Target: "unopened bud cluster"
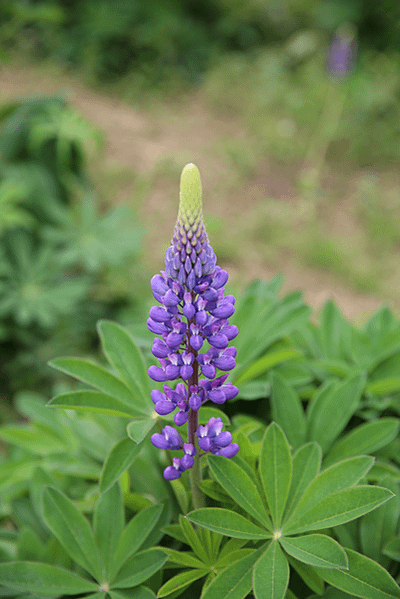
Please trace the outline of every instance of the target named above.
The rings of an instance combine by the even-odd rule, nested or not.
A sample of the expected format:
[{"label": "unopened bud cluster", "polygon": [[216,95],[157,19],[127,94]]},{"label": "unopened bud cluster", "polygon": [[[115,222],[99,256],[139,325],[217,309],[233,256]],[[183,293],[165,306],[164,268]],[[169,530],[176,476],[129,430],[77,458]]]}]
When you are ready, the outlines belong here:
[{"label": "unopened bud cluster", "polygon": [[[227,346],[238,333],[237,326],[229,324],[228,319],[234,312],[235,299],[233,295],[224,295],[224,287],[228,279],[228,273],[217,266],[215,253],[209,244],[203,221],[200,177],[196,167],[190,163],[182,172],[179,214],[173,238],[165,256],[165,270],[151,279],[152,293],[160,305],[151,307],[147,324],[150,331],[161,337],[154,340],[151,353],[159,360],[159,366],[150,366],[148,374],[155,381],[164,383],[162,392],[155,388],[151,393],[156,412],[163,416],[175,411],[174,422],[178,427],[188,422],[190,410],[197,411],[208,399],[216,404],[222,404],[238,395],[238,389],[230,383],[226,383],[227,374],[217,375],[217,370],[227,372],[235,367],[236,348]],[[170,426],[163,428],[163,435],[156,433],[151,439],[154,446],[165,449],[184,449],[184,458],[173,458],[173,465],[165,469],[164,476],[168,479],[178,478],[184,470],[192,467],[196,449],[192,443],[184,443],[178,433]],[[201,446],[200,441],[205,436],[204,429],[216,430],[214,418],[204,427],[199,427],[196,433],[202,450],[231,457],[238,452],[238,444],[231,444],[231,434],[219,431],[214,437],[226,434],[222,439],[230,439],[226,445],[210,444],[209,450]],[[178,380],[174,388],[165,383]],[[198,380],[199,371],[205,378]]]}]

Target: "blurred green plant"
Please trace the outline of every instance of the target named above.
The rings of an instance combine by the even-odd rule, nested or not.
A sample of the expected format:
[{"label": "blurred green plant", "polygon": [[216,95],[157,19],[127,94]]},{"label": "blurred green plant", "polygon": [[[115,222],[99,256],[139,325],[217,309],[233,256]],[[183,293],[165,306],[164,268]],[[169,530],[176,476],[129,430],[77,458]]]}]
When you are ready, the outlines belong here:
[{"label": "blurred green plant", "polygon": [[0,111],[0,204],[3,208],[0,214],[0,311],[1,329],[0,361],[9,379],[5,389],[19,389],[22,379],[32,387],[50,380],[51,375],[45,365],[46,361],[61,350],[85,352],[94,346],[93,327],[98,317],[111,315],[121,307],[132,304],[137,291],[119,284],[114,289],[112,272],[119,279],[119,269],[123,267],[137,273],[138,290],[140,286],[140,274],[135,265],[144,233],[131,207],[121,206],[104,213],[86,174],[87,144],[99,146],[101,139],[96,131],[68,106],[63,97],[55,97],[16,101],[3,106]]}]

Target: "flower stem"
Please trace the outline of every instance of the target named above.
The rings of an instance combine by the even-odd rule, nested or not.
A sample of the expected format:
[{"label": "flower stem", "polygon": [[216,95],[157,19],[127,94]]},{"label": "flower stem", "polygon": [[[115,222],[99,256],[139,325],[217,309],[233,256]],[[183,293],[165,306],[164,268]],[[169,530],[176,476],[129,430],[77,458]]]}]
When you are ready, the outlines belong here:
[{"label": "flower stem", "polygon": [[[192,496],[192,502],[194,509],[197,509],[204,506],[204,495],[199,486],[201,479],[201,471],[199,450],[196,433],[198,426],[198,411],[190,409],[188,419],[188,442],[194,445],[197,451],[194,461],[194,465],[190,470],[190,481]],[[189,391],[191,385],[198,385],[198,373],[199,365],[197,359],[197,351],[192,350],[191,350],[194,355],[193,373],[188,382]]]}]

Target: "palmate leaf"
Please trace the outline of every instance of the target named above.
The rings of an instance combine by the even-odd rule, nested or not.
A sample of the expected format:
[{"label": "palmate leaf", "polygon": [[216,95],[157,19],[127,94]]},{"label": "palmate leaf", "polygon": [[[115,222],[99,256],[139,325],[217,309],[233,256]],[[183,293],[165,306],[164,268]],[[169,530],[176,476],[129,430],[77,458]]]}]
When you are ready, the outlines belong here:
[{"label": "palmate leaf", "polygon": [[142,354],[130,335],[124,328],[114,322],[103,320],[98,323],[98,330],[102,345],[103,351],[110,363],[115,369],[134,394],[137,402],[139,402],[148,413],[152,412],[154,407],[150,399],[149,379]]},{"label": "palmate leaf", "polygon": [[58,358],[49,362],[49,365],[87,384],[125,404],[131,408],[135,408],[140,414],[144,408],[140,403],[135,406],[135,396],[132,392],[122,380],[113,374],[101,367],[88,361],[77,358]]},{"label": "palmate leaf", "polygon": [[320,501],[308,511],[304,513],[297,513],[297,517],[292,519],[289,523],[285,523],[283,527],[284,534],[298,534],[304,532],[323,529],[339,525],[359,517],[371,511],[392,497],[393,493],[385,488],[373,486],[362,485],[341,490],[326,497]]},{"label": "palmate leaf", "polygon": [[271,533],[257,526],[247,519],[235,512],[221,508],[200,508],[189,513],[186,517],[191,521],[217,533],[236,538],[260,540],[264,539],[268,539],[272,537]]},{"label": "palmate leaf", "polygon": [[130,407],[111,396],[97,391],[85,390],[87,391],[75,391],[59,395],[50,400],[47,405],[50,407],[54,407],[92,412],[128,418],[134,418],[142,415],[132,407]]},{"label": "palmate leaf", "polygon": [[118,571],[131,556],[141,547],[152,532],[160,519],[163,509],[163,505],[151,505],[137,513],[129,522],[122,533],[115,551],[114,558],[110,567],[110,578],[113,578]]},{"label": "palmate leaf", "polygon": [[100,480],[100,493],[103,493],[109,489],[131,465],[138,455],[141,449],[141,447],[133,442],[130,438],[125,438],[120,441],[113,447],[108,455],[104,464]]},{"label": "palmate leaf", "polygon": [[291,446],[295,449],[304,443],[306,432],[306,420],[301,402],[297,394],[281,375],[275,372],[271,376],[272,393],[271,398],[272,419],[282,428]]},{"label": "palmate leaf", "polygon": [[271,513],[271,517],[275,525],[279,527],[290,489],[292,474],[292,460],[289,445],[285,436],[282,430],[276,423],[272,423],[267,429],[264,435],[262,443],[260,459],[260,475],[268,505]]},{"label": "palmate leaf", "polygon": [[87,520],[67,497],[57,489],[50,487],[46,487],[43,494],[43,513],[46,523],[61,544],[74,560],[90,573],[99,581],[102,576],[102,569],[96,544],[93,533]]},{"label": "palmate leaf", "polygon": [[279,541],[284,550],[290,555],[300,561],[312,566],[332,568],[343,568],[347,569],[348,565],[348,561],[347,556],[343,548],[333,539],[326,535],[314,534],[290,538],[281,537]]},{"label": "palmate leaf", "polygon": [[151,548],[135,554],[128,559],[122,567],[117,576],[110,585],[110,589],[124,589],[139,585],[145,581],[161,568],[168,559],[168,555],[162,550],[155,548]]},{"label": "palmate leaf", "polygon": [[236,599],[244,599],[252,589],[252,570],[255,563],[265,549],[262,547],[241,559],[236,561],[225,569],[211,582],[202,595],[202,599]]},{"label": "palmate leaf", "polygon": [[346,549],[350,569],[346,570],[319,568],[318,573],[325,581],[352,596],[361,597],[364,599],[396,599],[400,598],[400,589],[394,580],[384,568],[372,560],[350,549]]},{"label": "palmate leaf", "polygon": [[272,541],[268,548],[256,563],[253,570],[253,588],[256,599],[284,599],[289,581],[289,564],[277,541]]},{"label": "palmate leaf", "polygon": [[380,419],[360,425],[339,440],[330,451],[324,460],[324,467],[333,463],[346,458],[362,454],[366,455],[374,452],[388,444],[396,437],[399,430],[400,420],[393,418],[380,418]]},{"label": "palmate leaf", "polygon": [[195,581],[207,575],[207,569],[193,569],[180,573],[169,580],[159,589],[157,596],[161,598],[171,594],[172,593],[180,590],[182,591]]},{"label": "palmate leaf", "polygon": [[298,515],[304,513],[309,510],[316,504],[323,499],[334,493],[352,486],[356,484],[366,475],[373,465],[373,458],[369,456],[357,456],[337,463],[321,472],[308,486],[298,502],[289,518],[286,518],[286,525],[297,519]]},{"label": "palmate leaf", "polygon": [[272,524],[256,487],[248,475],[237,464],[230,460],[217,456],[209,455],[208,462],[211,470],[216,479],[237,503],[245,510],[265,526],[268,530],[272,531]]},{"label": "palmate leaf", "polygon": [[0,564],[0,584],[4,585],[13,589],[31,593],[42,593],[48,595],[75,595],[87,592],[98,590],[98,585],[82,578],[68,571],[58,567],[46,564],[26,562],[10,562]]},{"label": "palmate leaf", "polygon": [[315,397],[310,404],[311,408],[308,414],[308,441],[317,441],[321,446],[325,453],[345,427],[356,410],[359,404],[362,392],[365,386],[365,374],[357,375],[343,382],[343,383],[330,386],[329,389]]},{"label": "palmate leaf", "polygon": [[95,507],[93,519],[93,526],[96,543],[104,566],[106,577],[111,573],[116,553],[124,527],[124,508],[120,483],[116,483],[100,496]]},{"label": "palmate leaf", "polygon": [[287,520],[307,487],[319,473],[322,457],[322,451],[319,445],[315,442],[311,442],[300,447],[293,456],[293,472],[291,484],[284,517]]}]

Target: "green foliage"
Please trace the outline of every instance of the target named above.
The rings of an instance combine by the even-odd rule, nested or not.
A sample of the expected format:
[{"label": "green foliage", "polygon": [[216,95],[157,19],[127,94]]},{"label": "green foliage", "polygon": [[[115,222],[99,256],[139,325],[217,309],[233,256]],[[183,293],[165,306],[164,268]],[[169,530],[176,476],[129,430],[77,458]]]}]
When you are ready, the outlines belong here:
[{"label": "green foliage", "polygon": [[[142,353],[130,332],[114,322],[102,320],[97,324],[104,358],[103,365],[87,359],[68,357],[53,359],[50,365],[79,382],[64,387],[46,406],[44,398],[30,392],[18,395],[15,404],[27,421],[0,426],[0,439],[10,447],[8,457],[0,461],[0,584],[6,596],[39,595],[44,597],[77,595],[115,599],[191,596],[206,599],[270,599],[310,599],[312,593],[330,599],[352,596],[364,599],[399,599],[400,553],[399,525],[400,513],[399,410],[397,377],[400,330],[398,320],[386,307],[377,312],[361,329],[347,322],[332,302],[327,302],[318,324],[308,322],[309,310],[298,294],[278,299],[279,278],[268,284],[252,284],[238,300],[236,321],[245,335],[238,346],[240,400],[230,400],[230,419],[217,408],[203,408],[199,421],[221,415],[241,449],[232,460],[214,454],[202,459],[201,489],[206,497],[204,507],[193,509],[191,490],[185,475],[170,484],[161,477],[168,457],[151,445],[149,435],[172,421],[170,416],[158,416],[151,401],[147,369],[152,360]],[[240,401],[243,387],[246,401]]]},{"label": "green foliage", "polygon": [[5,391],[20,389],[23,377],[23,387],[49,384],[50,374],[44,363],[61,350],[82,353],[91,348],[94,341],[92,329],[98,317],[114,314],[114,305],[135,301],[128,290],[113,289],[112,279],[120,268],[130,268],[141,248],[142,232],[139,226],[134,224],[135,216],[128,207],[118,207],[103,214],[85,172],[86,153],[89,145],[99,144],[99,134],[72,109],[63,98],[57,96],[12,102],[3,106],[0,112],[0,203],[2,207],[0,218],[0,304],[1,338],[0,353],[8,379]]}]

